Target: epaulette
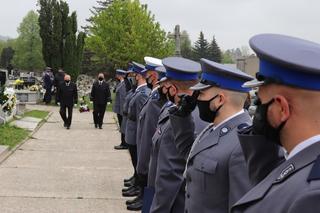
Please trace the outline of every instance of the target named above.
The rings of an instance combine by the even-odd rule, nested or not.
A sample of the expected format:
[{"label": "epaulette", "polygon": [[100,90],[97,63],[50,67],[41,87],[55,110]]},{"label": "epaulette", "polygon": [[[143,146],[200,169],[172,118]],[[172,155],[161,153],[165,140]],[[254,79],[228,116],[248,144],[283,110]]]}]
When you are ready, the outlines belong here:
[{"label": "epaulette", "polygon": [[309,182],[315,180],[320,180],[320,154],[315,161],[310,173],[307,180]]},{"label": "epaulette", "polygon": [[160,96],[158,92],[154,92],[151,96],[151,99],[155,100],[159,100]]}]

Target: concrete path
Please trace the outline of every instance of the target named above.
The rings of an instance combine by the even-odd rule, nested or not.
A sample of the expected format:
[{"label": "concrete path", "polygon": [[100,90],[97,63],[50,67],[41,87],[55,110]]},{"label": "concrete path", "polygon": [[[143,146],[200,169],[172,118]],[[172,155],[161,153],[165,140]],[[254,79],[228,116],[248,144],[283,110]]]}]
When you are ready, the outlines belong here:
[{"label": "concrete path", "polygon": [[103,130],[93,128],[91,113],[80,113],[74,109],[74,117],[72,126],[70,130],[64,129],[58,112],[58,108],[54,107],[36,106],[28,106],[34,109],[46,110],[54,112],[46,124],[45,123],[37,133],[4,162],[0,166],[0,212],[21,212],[25,213],[32,212],[43,212],[90,213],[92,212],[115,213],[127,212],[124,204],[125,200],[121,196],[121,191],[123,184],[123,178],[128,177],[132,174],[132,170],[130,166],[129,156],[126,150],[122,151],[113,150],[113,146],[119,144],[120,137],[112,113],[107,113],[105,119],[105,124]]}]

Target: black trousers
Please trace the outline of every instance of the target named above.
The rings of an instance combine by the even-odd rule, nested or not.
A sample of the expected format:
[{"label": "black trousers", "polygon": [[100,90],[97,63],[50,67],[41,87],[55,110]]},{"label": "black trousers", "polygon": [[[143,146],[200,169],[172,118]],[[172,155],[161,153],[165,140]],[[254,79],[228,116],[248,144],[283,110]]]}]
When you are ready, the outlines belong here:
[{"label": "black trousers", "polygon": [[106,108],[106,104],[94,104],[93,114],[94,124],[99,126],[100,127],[102,126],[103,122],[103,120]]},{"label": "black trousers", "polygon": [[47,89],[44,95],[44,97],[43,101],[47,104],[51,103],[52,97],[52,93],[51,88],[49,89]]},{"label": "black trousers", "polygon": [[127,144],[129,152],[131,157],[131,161],[134,169],[134,177],[137,178],[138,178],[136,170],[137,162],[137,147],[138,146],[134,145]]},{"label": "black trousers", "polygon": [[[73,107],[72,105],[70,106],[63,104],[61,104],[60,107],[60,113],[61,117],[63,120],[65,125],[69,127],[71,126],[72,118]],[[68,114],[67,116],[67,112],[68,110]]]},{"label": "black trousers", "polygon": [[[121,145],[123,146],[127,146],[126,142],[125,141],[125,134],[121,133]],[[120,129],[121,128],[123,117],[122,115],[118,114],[117,115],[118,120],[119,124]]]}]

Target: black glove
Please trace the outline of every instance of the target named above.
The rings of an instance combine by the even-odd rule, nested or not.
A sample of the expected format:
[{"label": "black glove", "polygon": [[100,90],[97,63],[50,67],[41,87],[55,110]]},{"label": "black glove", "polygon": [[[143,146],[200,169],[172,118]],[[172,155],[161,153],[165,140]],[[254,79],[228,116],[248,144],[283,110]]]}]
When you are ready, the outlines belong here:
[{"label": "black glove", "polygon": [[172,114],[174,114],[181,117],[185,117],[191,114],[194,109],[196,108],[197,104],[197,99],[199,95],[199,91],[194,91],[193,95],[191,96],[184,94],[180,96],[180,100],[178,104],[178,106],[174,113],[169,112]]}]

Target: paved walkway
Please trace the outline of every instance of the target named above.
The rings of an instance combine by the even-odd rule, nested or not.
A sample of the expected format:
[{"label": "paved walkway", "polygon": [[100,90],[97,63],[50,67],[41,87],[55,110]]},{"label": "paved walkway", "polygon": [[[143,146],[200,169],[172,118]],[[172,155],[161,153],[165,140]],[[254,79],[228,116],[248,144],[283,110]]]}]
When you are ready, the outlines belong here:
[{"label": "paved walkway", "polygon": [[127,151],[114,151],[113,146],[118,144],[120,136],[117,130],[112,113],[107,113],[105,119],[106,123],[103,130],[93,128],[91,113],[80,113],[74,109],[74,115],[73,124],[70,130],[64,129],[58,112],[58,108],[41,106],[33,106],[30,108],[45,109],[54,112],[47,123],[43,125],[39,131],[18,150],[0,165],[0,212],[51,212],[84,213],[94,212],[115,213],[127,212],[125,208],[124,200],[121,196],[121,191],[123,184],[123,178],[129,176],[132,172]]}]

